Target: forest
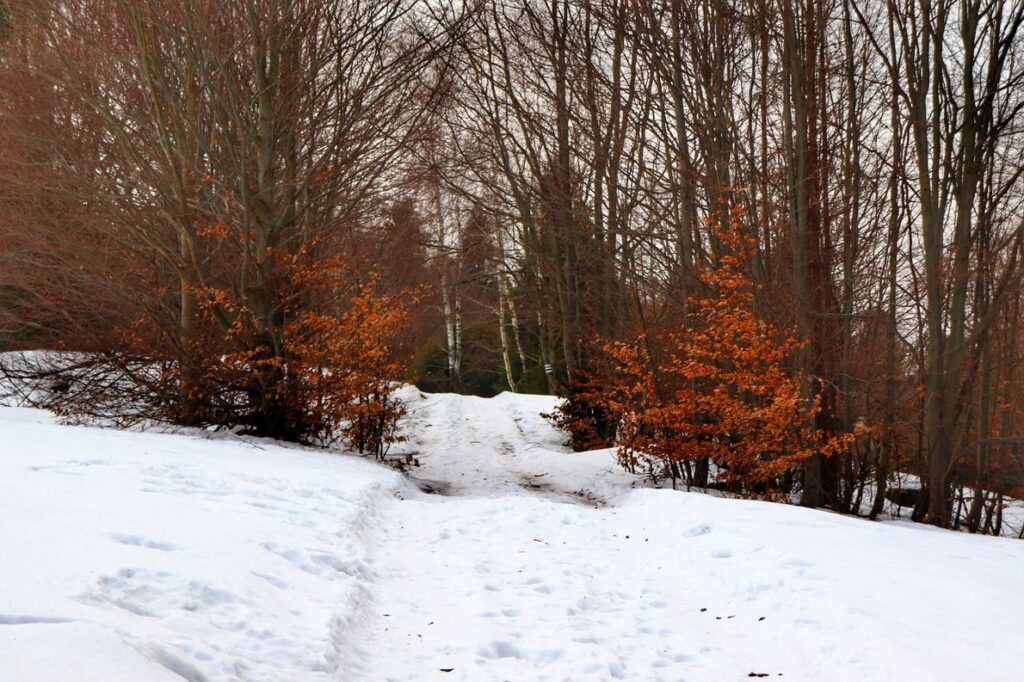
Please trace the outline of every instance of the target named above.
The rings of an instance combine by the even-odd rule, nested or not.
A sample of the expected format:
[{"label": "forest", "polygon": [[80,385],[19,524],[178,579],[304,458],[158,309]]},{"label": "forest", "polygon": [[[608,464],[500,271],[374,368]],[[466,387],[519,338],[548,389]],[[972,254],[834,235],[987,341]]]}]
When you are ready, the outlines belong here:
[{"label": "forest", "polygon": [[241,432],[304,444],[335,444],[383,457],[402,437],[401,383],[414,381],[422,390],[490,396],[502,392],[550,394],[564,399],[549,416],[577,451],[612,447],[621,467],[663,483],[877,518],[889,500],[915,521],[1001,536],[1006,501],[1024,497],[1024,2],[1015,0],[0,0],[0,368],[7,391],[73,421],[154,422]]}]

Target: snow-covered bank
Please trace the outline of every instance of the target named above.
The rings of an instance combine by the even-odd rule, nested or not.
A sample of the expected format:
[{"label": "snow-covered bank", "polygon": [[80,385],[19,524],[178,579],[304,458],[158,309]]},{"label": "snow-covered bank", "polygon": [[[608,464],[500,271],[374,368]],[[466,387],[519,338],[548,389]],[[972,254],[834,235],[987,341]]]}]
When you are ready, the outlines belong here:
[{"label": "snow-covered bank", "polygon": [[401,482],[399,475],[365,461],[263,444],[54,425],[45,412],[0,407],[0,681],[69,680],[334,680],[365,657],[353,649],[354,633],[369,617],[374,561],[366,542],[384,522],[381,511]]},{"label": "snow-covered bank", "polygon": [[420,485],[443,494],[423,494],[392,471],[357,458],[271,444],[59,426],[43,412],[0,407],[0,680],[96,681],[215,680],[739,680],[754,674],[782,680],[1016,680],[1024,637],[1024,543],[895,523],[876,523],[792,507],[637,487],[638,480],[616,468],[610,452],[570,454],[538,413],[554,406],[550,398],[505,395],[489,400],[447,395],[420,396],[410,389],[409,441],[401,448],[420,462],[411,472]]}]

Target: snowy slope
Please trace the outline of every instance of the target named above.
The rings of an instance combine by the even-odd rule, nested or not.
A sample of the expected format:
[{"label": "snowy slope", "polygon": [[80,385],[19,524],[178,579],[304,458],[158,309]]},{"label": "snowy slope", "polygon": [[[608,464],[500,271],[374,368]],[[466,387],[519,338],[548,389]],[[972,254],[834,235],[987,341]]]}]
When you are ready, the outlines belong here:
[{"label": "snowy slope", "polygon": [[423,495],[405,502],[399,525],[389,525],[382,551],[379,611],[370,639],[378,647],[368,679],[549,680],[740,680],[754,674],[789,680],[1017,680],[1024,635],[1024,543],[893,523],[880,524],[801,508],[665,490],[634,489],[638,480],[614,467],[611,452],[573,454],[558,445],[561,436],[535,415],[554,406],[552,398],[504,395],[491,400],[435,394],[413,402],[420,467],[431,479],[452,482],[447,495]]},{"label": "snowy slope", "polygon": [[741,680],[753,673],[783,680],[1017,680],[1024,636],[1024,543],[892,523],[880,524],[792,507],[643,488],[604,452],[573,454],[559,445],[560,436],[537,415],[553,406],[550,398],[505,395],[489,400],[447,395],[421,396],[410,389],[409,441],[397,453],[415,456],[414,482],[439,494],[425,494],[391,471],[357,458],[260,443],[58,426],[38,411],[0,408],[0,680],[612,680]]},{"label": "snowy slope", "polygon": [[423,500],[391,535],[383,564],[396,568],[381,586],[383,622],[378,622],[371,638],[381,647],[370,679],[441,679],[436,672],[451,667],[454,680],[558,680],[577,679],[740,680],[754,673],[800,680],[1017,680],[1022,631],[1021,548],[1004,541],[864,523],[799,509],[660,491],[641,491],[616,509],[591,509],[523,498],[478,499],[457,504]]},{"label": "snowy slope", "polygon": [[0,407],[0,613],[0,680],[23,682],[38,680],[334,680],[363,655],[353,650],[355,624],[366,621],[374,566],[366,540],[382,523],[381,513],[401,480],[393,472],[356,459],[267,445],[53,425],[44,412]]}]

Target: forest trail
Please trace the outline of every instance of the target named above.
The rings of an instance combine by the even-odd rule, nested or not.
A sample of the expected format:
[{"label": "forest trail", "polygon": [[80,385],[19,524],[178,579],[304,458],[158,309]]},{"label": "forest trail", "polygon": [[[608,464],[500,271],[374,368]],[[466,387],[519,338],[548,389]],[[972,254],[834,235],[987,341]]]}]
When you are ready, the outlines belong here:
[{"label": "forest trail", "polygon": [[553,397],[504,393],[491,399],[449,394],[423,394],[410,390],[405,396],[410,407],[404,431],[409,439],[399,450],[415,458],[416,465],[408,469],[409,477],[423,489],[454,497],[500,497],[522,495],[576,504],[600,505],[641,483],[641,478],[623,471],[615,462],[613,454],[608,450],[574,453],[564,445],[565,436],[540,415],[555,409],[557,402]]},{"label": "forest trail", "polygon": [[40,410],[0,408],[5,447],[0,453],[0,516],[18,521],[0,526],[0,626],[0,680],[255,682],[686,680],[723,681],[751,679],[857,681],[1014,680],[1024,623],[1024,591],[1017,568],[1024,563],[1024,543],[891,523],[878,523],[790,506],[647,488],[616,465],[612,451],[570,453],[540,414],[555,406],[552,398],[503,394],[491,400],[404,390],[410,410],[404,451],[420,462],[409,469],[419,486],[364,458],[215,434],[172,434],[63,426]]},{"label": "forest trail", "polygon": [[[618,470],[602,473],[616,483],[589,489],[597,479],[593,454],[570,454],[538,413],[551,407],[551,399],[504,395],[491,399],[429,394],[416,403],[410,427],[417,435],[410,445],[421,465],[411,473],[440,494],[409,494],[385,511],[379,547],[375,610],[363,649],[373,651],[361,678],[376,680],[741,680],[753,674],[791,680],[932,679],[899,650],[892,633],[879,626],[868,594],[860,596],[855,567],[829,574],[836,557],[822,563],[819,550],[825,538],[871,526],[828,514],[655,490],[629,490],[637,481]],[[772,540],[772,522],[757,519],[775,512],[803,527],[793,540]],[[604,452],[601,467],[607,466],[611,453]]]}]

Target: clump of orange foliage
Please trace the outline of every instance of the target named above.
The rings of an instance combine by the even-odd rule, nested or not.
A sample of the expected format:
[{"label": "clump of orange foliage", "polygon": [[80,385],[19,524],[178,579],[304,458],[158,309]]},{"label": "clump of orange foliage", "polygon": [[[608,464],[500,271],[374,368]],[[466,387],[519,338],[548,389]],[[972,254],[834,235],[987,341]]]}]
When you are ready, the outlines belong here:
[{"label": "clump of orange foliage", "polygon": [[742,233],[740,210],[735,210],[725,228],[716,228],[725,252],[718,268],[701,274],[702,294],[689,299],[685,324],[673,329],[648,330],[630,342],[611,342],[604,348],[614,358],[618,370],[604,398],[609,409],[622,416],[617,437],[619,463],[632,470],[640,468],[675,480],[685,467],[688,481],[691,463],[711,460],[717,479],[737,492],[778,498],[790,493],[791,472],[814,453],[834,454],[848,445],[852,435],[832,436],[812,426],[819,406],[804,397],[805,376],[789,367],[789,361],[802,345],[792,332],[759,318],[755,311],[755,289],[747,270],[756,242]]},{"label": "clump of orange foliage", "polygon": [[398,434],[398,422],[405,414],[404,406],[394,393],[406,372],[405,362],[397,349],[396,340],[408,324],[411,295],[390,297],[376,293],[377,277],[372,277],[357,287],[343,312],[337,315],[308,312],[289,325],[287,333],[301,351],[296,357],[295,368],[313,421],[318,427],[320,440],[328,441],[340,436],[361,453],[370,453],[382,458],[391,444],[405,440]]},{"label": "clump of orange foliage", "polygon": [[145,361],[131,379],[146,385],[133,398],[135,405],[146,404],[136,416],[199,426],[240,427],[253,434],[300,442],[327,444],[342,440],[358,451],[383,457],[391,444],[401,441],[397,424],[406,411],[396,393],[407,373],[402,337],[417,293],[408,289],[389,296],[379,292],[377,275],[358,275],[342,258],[316,255],[316,244],[309,244],[297,253],[275,252],[271,261],[260,264],[263,288],[242,289],[230,281],[191,289],[199,311],[197,327],[184,342],[158,325],[141,323],[128,336],[127,342]]}]

